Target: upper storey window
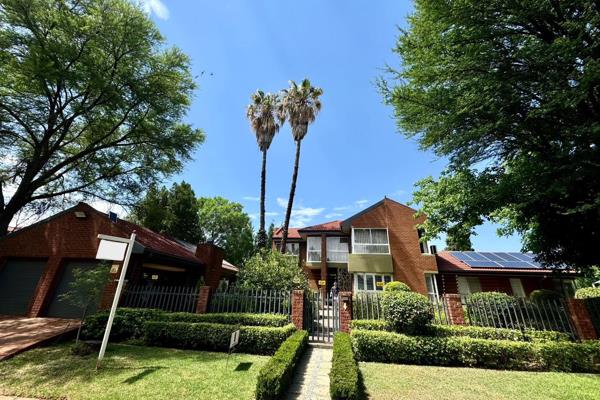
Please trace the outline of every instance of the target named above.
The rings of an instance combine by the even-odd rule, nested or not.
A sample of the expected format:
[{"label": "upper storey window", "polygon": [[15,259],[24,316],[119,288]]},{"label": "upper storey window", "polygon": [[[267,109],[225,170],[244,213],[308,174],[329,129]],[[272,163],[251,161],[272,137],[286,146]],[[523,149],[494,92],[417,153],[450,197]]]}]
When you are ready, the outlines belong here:
[{"label": "upper storey window", "polygon": [[352,237],[352,252],[356,254],[390,254],[388,232],[386,228],[353,228]]},{"label": "upper storey window", "polygon": [[307,262],[321,262],[321,236],[309,236],[307,239]]}]

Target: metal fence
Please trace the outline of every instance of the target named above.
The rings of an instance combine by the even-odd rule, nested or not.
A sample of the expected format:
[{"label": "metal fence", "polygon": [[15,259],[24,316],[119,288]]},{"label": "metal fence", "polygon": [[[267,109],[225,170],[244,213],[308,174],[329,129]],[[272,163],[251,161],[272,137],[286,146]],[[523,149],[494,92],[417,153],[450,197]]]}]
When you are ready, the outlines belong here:
[{"label": "metal fence", "polygon": [[574,335],[574,329],[571,323],[566,305],[561,299],[549,299],[532,301],[528,299],[512,297],[508,300],[496,299],[486,299],[466,297],[465,302],[466,319],[470,325],[500,328],[548,330],[565,332]]},{"label": "metal fence", "polygon": [[[382,292],[355,292],[353,295],[353,319],[384,319],[384,314],[381,305]],[[439,324],[449,324],[448,307],[442,296],[429,296],[429,299],[432,305],[434,316],[434,323]]]},{"label": "metal fence", "polygon": [[339,297],[329,292],[323,293],[319,291],[306,291],[304,295],[303,327],[308,331],[310,341],[330,342],[333,341],[333,336],[340,328],[340,304]]},{"label": "metal fence", "polygon": [[291,292],[286,290],[273,290],[249,289],[230,287],[224,290],[218,290],[212,296],[209,305],[209,312],[213,313],[222,312],[235,312],[264,313],[291,314]]},{"label": "metal fence", "polygon": [[126,287],[120,305],[123,307],[160,309],[165,311],[180,312],[195,312],[198,302],[199,288],[191,286],[158,286],[136,285],[131,285]]},{"label": "metal fence", "polygon": [[586,305],[593,325],[596,331],[598,337],[600,337],[600,298],[589,298],[585,299]]}]

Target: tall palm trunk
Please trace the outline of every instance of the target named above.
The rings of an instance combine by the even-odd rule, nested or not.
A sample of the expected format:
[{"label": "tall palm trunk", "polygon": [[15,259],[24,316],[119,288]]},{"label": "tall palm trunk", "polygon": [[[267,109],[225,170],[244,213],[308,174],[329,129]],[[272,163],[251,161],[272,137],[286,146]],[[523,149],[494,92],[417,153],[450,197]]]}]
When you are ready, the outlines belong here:
[{"label": "tall palm trunk", "polygon": [[294,166],[291,186],[287,209],[284,223],[282,240],[281,245],[281,253],[285,253],[288,234],[289,223],[291,215],[295,193],[298,171],[300,155],[301,140],[296,140],[296,147],[295,162]]},{"label": "tall palm trunk", "polygon": [[260,217],[258,236],[258,240],[257,240],[259,248],[265,248],[267,245],[267,236],[265,230],[265,202],[266,180],[266,167],[267,151],[266,149],[262,151],[262,161],[261,182],[260,205]]}]

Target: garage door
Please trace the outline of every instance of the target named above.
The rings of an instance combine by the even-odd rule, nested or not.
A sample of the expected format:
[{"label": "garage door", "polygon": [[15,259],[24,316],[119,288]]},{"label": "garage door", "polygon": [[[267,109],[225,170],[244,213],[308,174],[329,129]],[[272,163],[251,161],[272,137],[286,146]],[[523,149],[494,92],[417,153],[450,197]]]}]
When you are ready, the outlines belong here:
[{"label": "garage door", "polygon": [[[72,305],[66,301],[60,298],[61,295],[68,292],[71,288],[69,284],[74,280],[73,270],[77,268],[94,268],[98,266],[98,262],[69,262],[64,267],[59,281],[55,289],[45,314],[46,316],[51,317],[71,318],[80,319],[82,315],[83,310],[80,308]],[[94,312],[97,308],[97,304],[92,304],[88,309],[88,314]]]},{"label": "garage door", "polygon": [[4,266],[0,266],[0,314],[9,315],[23,315],[27,314],[28,308],[47,261],[32,261],[10,260],[10,258]]}]

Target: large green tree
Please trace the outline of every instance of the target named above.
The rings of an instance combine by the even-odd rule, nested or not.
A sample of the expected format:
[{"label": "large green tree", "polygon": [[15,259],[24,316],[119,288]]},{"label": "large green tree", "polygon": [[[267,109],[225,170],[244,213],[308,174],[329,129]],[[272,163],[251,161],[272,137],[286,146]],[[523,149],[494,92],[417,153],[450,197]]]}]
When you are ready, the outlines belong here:
[{"label": "large green tree", "polygon": [[408,18],[409,28],[401,33],[395,50],[402,60],[402,68],[391,70],[380,84],[386,99],[394,108],[399,128],[407,137],[416,137],[423,148],[448,159],[447,169],[438,180],[429,178],[419,182],[415,198],[429,218],[425,225],[429,237],[458,226],[464,233],[486,220],[504,223],[503,233],[517,232],[524,236],[524,248],[536,252],[546,264],[564,263],[584,269],[600,262],[600,254],[595,250],[600,240],[600,37],[600,6],[597,2],[581,0],[532,0],[516,1],[494,0],[416,0],[414,13]]},{"label": "large green tree", "polygon": [[100,198],[123,204],[132,204],[142,190],[158,179],[178,171],[204,137],[202,132],[183,122],[195,85],[191,76],[189,58],[176,48],[165,46],[165,41],[148,16],[135,3],[124,0],[3,0],[0,4],[0,154],[0,236],[5,235],[11,219],[21,211],[44,211],[63,202],[72,202],[86,198]]},{"label": "large green tree", "polygon": [[294,164],[289,196],[284,220],[281,245],[280,249],[282,253],[286,253],[286,246],[288,235],[289,223],[291,216],[295,194],[299,166],[301,146],[302,141],[308,133],[308,126],[315,121],[316,117],[321,109],[321,102],[320,98],[323,93],[322,89],[318,87],[314,87],[308,79],[304,79],[299,85],[294,81],[289,82],[289,88],[282,90],[278,110],[278,116],[282,123],[287,120],[291,127],[292,135],[296,145]]},{"label": "large green tree", "polygon": [[198,200],[199,210],[199,224],[201,240],[207,242],[213,242],[214,244],[223,248],[225,252],[225,258],[230,262],[236,265],[242,265],[246,259],[250,257],[254,251],[254,242],[252,224],[249,216],[244,212],[243,207],[240,203],[230,201],[221,197],[203,197]]},{"label": "large green tree", "polygon": [[239,286],[245,288],[256,288],[266,290],[279,290],[308,289],[308,280],[306,275],[301,267],[299,267],[297,257],[285,255],[276,250],[266,249],[261,249],[250,258],[240,270],[238,277]]},{"label": "large green tree", "polygon": [[193,243],[197,243],[202,237],[199,221],[198,206],[196,196],[190,184],[183,181],[180,184],[174,183],[170,190],[164,187],[159,189],[155,186],[151,186],[147,192],[145,197],[135,205],[131,218],[134,222],[138,223],[150,229],[160,233],[166,234],[175,238]]}]

